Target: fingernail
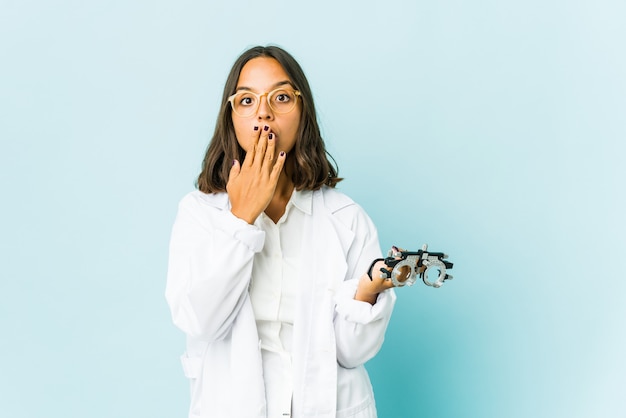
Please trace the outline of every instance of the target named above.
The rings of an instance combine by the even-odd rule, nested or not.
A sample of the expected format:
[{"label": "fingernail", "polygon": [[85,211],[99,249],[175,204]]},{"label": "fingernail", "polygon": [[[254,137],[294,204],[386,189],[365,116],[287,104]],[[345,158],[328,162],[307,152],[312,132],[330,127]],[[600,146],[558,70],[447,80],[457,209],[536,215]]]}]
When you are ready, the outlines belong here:
[{"label": "fingernail", "polygon": [[264,131],[268,131],[269,130],[269,126],[265,125],[263,129]]},{"label": "fingernail", "polygon": [[268,139],[271,140],[273,139],[273,133],[271,133],[268,135]]},{"label": "fingernail", "polygon": [[259,127],[258,126],[254,126],[254,131],[258,131],[259,129]]},{"label": "fingernail", "polygon": [[285,154],[285,152],[283,151],[282,152],[281,150],[280,155],[282,158]]}]

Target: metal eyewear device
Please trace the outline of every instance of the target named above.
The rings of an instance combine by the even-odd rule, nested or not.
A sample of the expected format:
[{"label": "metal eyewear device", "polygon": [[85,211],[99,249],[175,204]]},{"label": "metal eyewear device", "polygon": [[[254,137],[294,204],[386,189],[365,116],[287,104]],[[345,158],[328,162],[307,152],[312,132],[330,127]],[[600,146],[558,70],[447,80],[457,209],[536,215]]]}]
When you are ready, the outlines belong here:
[{"label": "metal eyewear device", "polygon": [[[382,259],[378,259],[373,262],[368,271],[368,275],[372,280],[372,270],[375,263],[382,260],[391,270],[384,267],[380,269],[381,274],[380,278],[391,280],[395,287],[401,287],[406,285],[411,286],[415,283],[417,275],[421,278],[426,285],[438,288],[442,286],[445,281],[453,278],[452,275],[447,274],[447,269],[452,269],[453,263],[446,260],[448,256],[441,252],[429,252],[427,244],[424,244],[421,250],[415,251],[406,251],[393,247],[389,250],[387,258]],[[429,281],[428,276],[434,270],[438,270],[438,274],[437,279],[433,282]]]}]

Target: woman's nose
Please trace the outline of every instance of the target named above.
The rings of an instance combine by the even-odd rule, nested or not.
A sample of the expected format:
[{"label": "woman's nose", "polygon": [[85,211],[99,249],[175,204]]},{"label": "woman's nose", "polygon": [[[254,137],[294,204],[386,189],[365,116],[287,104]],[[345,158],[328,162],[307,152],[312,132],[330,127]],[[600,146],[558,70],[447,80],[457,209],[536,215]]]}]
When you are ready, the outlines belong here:
[{"label": "woman's nose", "polygon": [[267,96],[265,96],[260,98],[259,107],[257,113],[258,119],[261,120],[268,120],[272,119],[274,115],[273,114],[272,110],[268,103]]}]

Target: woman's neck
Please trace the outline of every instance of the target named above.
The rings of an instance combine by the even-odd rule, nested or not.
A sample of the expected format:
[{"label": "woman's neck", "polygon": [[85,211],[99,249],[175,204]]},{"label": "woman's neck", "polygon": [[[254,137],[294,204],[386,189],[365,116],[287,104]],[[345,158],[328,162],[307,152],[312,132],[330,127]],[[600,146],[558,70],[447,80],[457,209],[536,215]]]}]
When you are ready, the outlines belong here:
[{"label": "woman's neck", "polygon": [[268,206],[265,210],[265,214],[276,224],[284,214],[288,203],[294,190],[294,183],[285,172],[285,170],[283,170],[280,175],[273,197]]}]

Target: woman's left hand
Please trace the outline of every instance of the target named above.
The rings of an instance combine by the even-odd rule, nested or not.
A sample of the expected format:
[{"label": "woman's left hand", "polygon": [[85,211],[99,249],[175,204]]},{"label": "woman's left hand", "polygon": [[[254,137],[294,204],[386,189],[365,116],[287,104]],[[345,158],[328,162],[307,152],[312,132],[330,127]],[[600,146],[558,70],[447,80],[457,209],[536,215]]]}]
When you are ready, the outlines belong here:
[{"label": "woman's left hand", "polygon": [[357,300],[367,302],[373,305],[376,301],[379,293],[390,288],[394,287],[391,279],[382,278],[381,268],[385,268],[389,270],[393,269],[389,267],[381,260],[376,262],[372,268],[372,278],[366,273],[361,276],[354,299]]}]

